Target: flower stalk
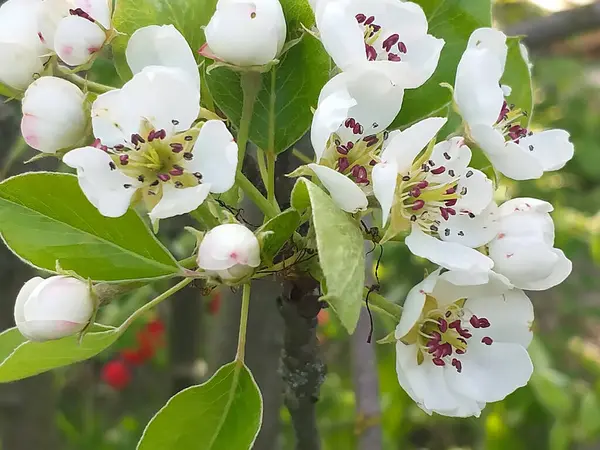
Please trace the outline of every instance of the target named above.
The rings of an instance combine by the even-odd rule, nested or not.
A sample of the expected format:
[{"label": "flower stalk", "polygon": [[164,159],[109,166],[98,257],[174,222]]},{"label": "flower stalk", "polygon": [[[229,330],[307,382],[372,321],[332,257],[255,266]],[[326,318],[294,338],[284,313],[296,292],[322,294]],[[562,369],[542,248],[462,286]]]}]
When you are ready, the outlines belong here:
[{"label": "flower stalk", "polygon": [[248,319],[249,307],[251,288],[250,282],[243,285],[243,288],[240,325],[238,341],[238,346],[236,356],[236,361],[240,363],[244,363],[245,353],[246,338]]}]

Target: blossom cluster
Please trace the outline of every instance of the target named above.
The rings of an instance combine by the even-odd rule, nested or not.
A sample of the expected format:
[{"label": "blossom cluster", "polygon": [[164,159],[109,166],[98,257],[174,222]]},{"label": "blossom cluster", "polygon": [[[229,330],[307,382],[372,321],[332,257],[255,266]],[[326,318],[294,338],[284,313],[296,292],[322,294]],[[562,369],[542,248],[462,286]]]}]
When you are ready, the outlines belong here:
[{"label": "blossom cluster", "polygon": [[515,180],[531,180],[563,167],[575,151],[564,130],[535,131],[528,129],[529,115],[511,103],[511,87],[502,84],[508,53],[507,36],[499,30],[484,27],[473,32],[458,65],[453,91],[455,109],[463,118],[462,131],[445,139],[439,137],[447,121],[445,117],[429,117],[397,131],[392,124],[400,112],[405,89],[417,89],[433,76],[445,43],[428,32],[428,21],[420,6],[412,2],[319,0],[313,3],[320,40],[340,71],[321,91],[311,130],[316,161],[295,173],[316,176],[340,208],[355,215],[371,208],[379,209],[383,234],[381,242],[402,239],[412,254],[427,259],[439,267],[408,293],[396,332],[397,378],[407,394],[424,410],[450,416],[479,416],[486,403],[498,401],[527,383],[534,369],[526,349],[532,339],[533,306],[523,290],[546,290],[563,282],[571,272],[571,263],[554,244],[554,224],[549,214],[553,206],[539,199],[517,198],[498,205],[494,198],[494,184],[483,171],[470,167],[473,146],[482,149],[496,172]]},{"label": "blossom cluster", "polygon": [[[508,57],[507,35],[498,30],[483,27],[472,33],[458,66],[452,89],[454,110],[464,119],[460,132],[444,137],[447,119],[433,115],[399,128],[395,123],[403,104],[405,90],[419,89],[432,78],[444,53],[445,41],[431,34],[426,14],[418,4],[399,0],[312,0],[316,24],[313,31],[336,66],[336,75],[321,88],[310,132],[315,160],[292,174],[313,177],[327,190],[337,207],[358,218],[373,212],[382,232],[375,242],[403,241],[414,255],[431,261],[437,268],[408,293],[395,334],[398,383],[423,410],[450,416],[479,416],[486,403],[499,401],[529,381],[533,368],[527,349],[532,337],[533,307],[524,290],[546,290],[563,282],[571,274],[571,262],[554,244],[553,206],[539,199],[518,198],[498,203],[490,173],[471,166],[472,151],[482,150],[495,174],[515,180],[532,180],[564,167],[575,151],[565,130],[530,130],[530,114],[511,102],[512,87],[502,84]],[[149,25],[131,34],[124,54],[133,77],[120,88],[92,93],[68,80],[69,68],[84,69],[114,37],[111,4],[108,0],[9,0],[0,9],[0,83],[22,94],[22,136],[32,148],[56,156],[75,171],[83,194],[104,217],[122,217],[133,205],[145,208],[154,226],[161,220],[195,211],[213,194],[222,194],[234,188],[239,164],[237,143],[223,120],[213,113],[208,121],[201,107],[201,80],[194,51],[236,70],[268,71],[285,50],[287,31],[283,10],[278,0],[256,0],[252,3],[221,0],[205,30],[206,45],[195,50],[173,25]],[[31,340],[56,339],[84,331],[94,316],[99,303],[92,285],[80,279],[63,275],[26,282],[17,299],[14,318],[21,333]],[[196,266],[205,278],[232,285],[249,280],[262,262],[260,237],[239,223],[224,223],[204,233],[197,248]],[[112,365],[119,387],[127,377],[121,359]],[[135,355],[121,356],[131,365]]]}]

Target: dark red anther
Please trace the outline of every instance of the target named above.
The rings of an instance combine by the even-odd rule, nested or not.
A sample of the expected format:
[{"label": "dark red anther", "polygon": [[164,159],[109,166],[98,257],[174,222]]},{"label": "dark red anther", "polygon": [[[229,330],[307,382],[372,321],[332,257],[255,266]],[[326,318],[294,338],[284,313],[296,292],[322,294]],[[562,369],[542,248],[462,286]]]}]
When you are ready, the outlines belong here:
[{"label": "dark red anther", "polygon": [[438,175],[444,173],[446,170],[447,169],[443,166],[441,166],[434,169],[431,169],[431,173],[435,175]]},{"label": "dark red anther", "polygon": [[170,180],[170,176],[167,174],[158,174],[157,176],[161,181],[166,182]]},{"label": "dark red anther", "polygon": [[432,361],[434,365],[439,366],[445,366],[445,362],[442,359],[438,358],[433,358]]},{"label": "dark red anther", "polygon": [[483,337],[481,341],[482,343],[489,346],[492,345],[493,341],[493,339],[491,337],[487,336],[485,337]]},{"label": "dark red anther", "polygon": [[338,170],[339,172],[343,172],[347,170],[350,165],[348,158],[344,157],[343,157],[338,160]]},{"label": "dark red anther", "polygon": [[119,159],[122,166],[123,165],[127,165],[129,161],[129,156],[126,154],[122,154],[124,155],[120,155]]},{"label": "dark red anther", "polygon": [[361,134],[365,131],[364,130],[363,126],[359,123],[357,121],[353,127],[353,133],[359,135],[357,134]]},{"label": "dark red anther", "polygon": [[448,189],[445,193],[449,195],[451,195],[455,193],[456,193],[457,187],[455,186],[453,187]]},{"label": "dark red anther", "polygon": [[393,34],[384,40],[382,45],[384,49],[388,52],[390,52],[392,47],[399,41],[399,35],[397,34]]},{"label": "dark red anther", "polygon": [[479,322],[479,318],[475,315],[473,315],[470,319],[469,321],[471,325],[475,328],[480,328]]},{"label": "dark red anther", "polygon": [[179,176],[183,175],[184,171],[185,170],[181,167],[176,165],[174,165],[172,169],[169,172],[170,175],[175,176]]},{"label": "dark red anther", "polygon": [[370,136],[365,136],[363,139],[363,141],[367,143],[367,147],[370,147],[376,144],[379,140],[376,135],[368,135]]},{"label": "dark red anther", "polygon": [[480,318],[479,320],[479,324],[480,328],[489,328],[491,325],[488,319],[484,318]]},{"label": "dark red anther", "polygon": [[75,9],[69,9],[69,14],[71,15],[80,17],[88,20],[92,22],[95,22],[93,18],[86,12],[81,8],[77,8]]},{"label": "dark red anther", "polygon": [[458,373],[461,373],[462,369],[462,362],[455,358],[453,359],[452,360],[452,366],[455,367]]},{"label": "dark red anther", "polygon": [[155,130],[151,130],[148,135],[147,138],[148,142],[152,142],[156,137],[156,132]]},{"label": "dark red anther", "polygon": [[343,155],[347,155],[349,152],[348,148],[342,145],[336,147],[337,152]]},{"label": "dark red anther", "polygon": [[407,48],[404,42],[399,42],[398,45],[399,51],[404,54],[408,53],[407,52]]},{"label": "dark red anther", "polygon": [[466,350],[458,349],[456,349],[455,352],[460,355],[461,355],[466,353]]},{"label": "dark red anther", "polygon": [[352,173],[357,183],[369,183],[367,171],[365,167],[357,165],[353,167]]},{"label": "dark red anther", "polygon": [[358,23],[361,24],[367,19],[366,15],[360,13],[355,16],[355,17]]},{"label": "dark red anther", "polygon": [[165,139],[167,135],[166,132],[166,130],[162,129],[160,130],[158,130],[155,134],[155,139]]},{"label": "dark red anther", "polygon": [[355,126],[356,122],[354,118],[347,118],[344,124],[346,128],[352,128]]},{"label": "dark red anther", "polygon": [[369,163],[370,166],[375,166],[377,163],[377,161],[375,160],[371,160]]},{"label": "dark red anther", "polygon": [[438,324],[439,330],[443,333],[445,333],[448,329],[448,322],[444,319],[439,319]]},{"label": "dark red anther", "polygon": [[449,328],[455,329],[460,328],[461,324],[461,323],[460,319],[458,319],[450,323],[449,324]]},{"label": "dark red anther", "polygon": [[389,53],[388,56],[388,61],[396,62],[400,62],[401,61],[401,57],[398,55],[393,53]]},{"label": "dark red anther", "polygon": [[429,185],[430,184],[426,181],[421,181],[415,186],[420,189],[424,189],[428,187]]},{"label": "dark red anther", "polygon": [[446,206],[449,207],[455,206],[457,202],[457,199],[450,199],[452,200],[447,200],[445,203]]},{"label": "dark red anther", "polygon": [[445,221],[449,219],[449,214],[447,209],[445,208],[440,208],[440,210],[441,214]]},{"label": "dark red anther", "polygon": [[364,23],[365,25],[369,25],[373,23],[375,19],[375,16],[371,16],[367,18]]},{"label": "dark red anther", "polygon": [[418,187],[414,187],[416,188],[411,189],[410,194],[411,196],[416,198],[420,196],[421,195],[421,191]]},{"label": "dark red anther", "polygon": [[374,47],[368,44],[365,44],[366,55],[368,60],[371,61],[375,61],[377,58],[377,53]]},{"label": "dark red anther", "polygon": [[184,148],[182,144],[180,143],[173,143],[169,144],[171,148],[174,153],[180,153]]},{"label": "dark red anther", "polygon": [[425,202],[422,200],[417,200],[413,203],[412,208],[412,210],[417,211],[421,209],[425,206]]},{"label": "dark red anther", "polygon": [[144,143],[146,142],[142,137],[141,135],[137,134],[132,134],[131,139],[132,144],[136,146],[140,143]]},{"label": "dark red anther", "polygon": [[348,150],[352,150],[354,146],[354,143],[350,141],[346,144],[345,148],[346,147]]}]

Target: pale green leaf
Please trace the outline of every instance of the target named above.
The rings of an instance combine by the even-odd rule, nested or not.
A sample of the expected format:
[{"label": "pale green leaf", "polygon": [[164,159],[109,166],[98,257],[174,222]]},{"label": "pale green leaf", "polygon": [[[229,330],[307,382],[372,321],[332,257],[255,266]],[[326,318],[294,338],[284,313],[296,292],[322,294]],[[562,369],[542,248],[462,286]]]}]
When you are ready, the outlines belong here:
[{"label": "pale green leaf", "polygon": [[502,84],[509,86],[512,90],[511,95],[507,98],[507,102],[514,104],[519,108],[528,113],[531,118],[534,107],[533,90],[531,72],[528,62],[524,59],[523,54],[520,48],[520,38],[508,38],[507,44],[508,46],[508,53],[505,73],[502,78]]},{"label": "pale green leaf", "polygon": [[119,329],[95,324],[90,332],[86,334],[80,344],[78,336],[72,336],[58,340],[43,342],[35,342],[27,341],[16,328],[9,329],[0,334],[0,383],[10,382],[33,376],[54,369],[88,359],[100,353],[114,343],[120,335]]},{"label": "pale green leaf", "polygon": [[262,421],[263,407],[261,394],[251,373],[243,363],[236,361],[221,367],[210,380],[201,385],[188,388],[174,396],[154,417],[147,426],[136,450],[247,450],[251,448],[258,434]]},{"label": "pale green leaf", "polygon": [[139,216],[131,210],[119,218],[107,218],[101,215],[82,193],[75,176],[65,174],[39,172],[25,174],[10,178],[0,183],[0,233],[7,246],[22,259],[35,267],[50,271],[55,271],[57,260],[63,270],[73,270],[83,277],[98,281],[115,281],[159,278],[175,274],[180,270],[175,260],[153,235]]},{"label": "pale green leaf", "polygon": [[300,215],[294,209],[290,209],[283,212],[270,220],[257,230],[255,234],[259,235],[265,232],[265,236],[262,241],[261,250],[261,259],[263,263],[269,264],[290,238],[299,226],[301,221]]},{"label": "pale green leaf", "polygon": [[292,193],[292,206],[298,210],[303,210],[310,205],[312,213],[312,221],[316,237],[320,265],[325,278],[326,292],[323,299],[329,303],[349,333],[354,332],[358,320],[363,301],[363,293],[365,278],[365,261],[363,236],[357,221],[336,206],[332,199],[322,190],[311,182],[304,178],[299,178]]}]

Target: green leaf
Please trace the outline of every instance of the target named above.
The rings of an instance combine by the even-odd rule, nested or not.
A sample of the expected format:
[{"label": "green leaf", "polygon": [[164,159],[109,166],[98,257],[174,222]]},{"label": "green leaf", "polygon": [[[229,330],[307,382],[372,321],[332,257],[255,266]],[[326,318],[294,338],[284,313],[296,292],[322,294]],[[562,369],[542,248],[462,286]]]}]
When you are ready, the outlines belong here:
[{"label": "green leaf", "polygon": [[330,304],[349,333],[354,332],[358,320],[363,301],[363,293],[365,278],[365,261],[363,237],[361,230],[356,220],[336,206],[331,198],[316,185],[304,178],[298,178],[292,194],[292,206],[298,210],[306,209],[310,204],[312,211],[312,220],[316,238],[320,264],[325,278],[326,295],[322,298]]},{"label": "green leaf", "polygon": [[529,62],[524,59],[520,46],[521,38],[511,37],[507,40],[508,52],[506,67],[502,80],[502,84],[509,86],[512,90],[511,95],[507,98],[507,102],[514,104],[528,113],[530,121],[534,108],[533,89],[531,73]]},{"label": "green leaf", "polygon": [[600,417],[600,403],[594,391],[588,389],[583,395],[580,406],[579,413],[578,429],[586,440],[595,438],[600,430],[600,423],[597,418]]},{"label": "green leaf", "polygon": [[552,427],[550,431],[548,439],[549,445],[549,450],[569,450],[572,441],[573,429],[572,425],[567,421],[556,421]]},{"label": "green leaf", "polygon": [[[251,123],[250,140],[264,150],[274,147],[275,153],[281,153],[290,147],[306,133],[312,121],[311,107],[316,107],[320,91],[329,78],[330,60],[319,41],[310,36],[305,36],[302,40],[283,55],[280,63],[273,68],[271,73],[262,74],[262,86],[255,105],[253,118]],[[240,83],[240,74],[225,68],[216,68],[207,77],[207,83],[212,96],[218,106],[238,128],[241,117],[243,95]],[[271,128],[274,134],[274,142],[269,141]]]},{"label": "green leaf", "polygon": [[205,35],[202,27],[207,25],[216,7],[217,0],[117,0],[113,18],[113,26],[124,35],[118,37],[112,42],[113,53],[118,72],[123,80],[131,79],[131,72],[126,62],[125,52],[129,38],[137,29],[150,25],[157,25],[172,24],[183,34],[197,58],[198,63],[202,59],[196,52],[205,42]]},{"label": "green leaf", "polygon": [[96,324],[92,328],[90,332],[86,334],[80,345],[78,336],[72,336],[58,340],[43,342],[35,342],[27,341],[15,327],[0,333],[0,383],[10,382],[33,376],[54,369],[88,359],[98,354],[115,342],[120,335],[119,329]]},{"label": "green leaf", "polygon": [[236,361],[221,367],[210,380],[203,384],[189,388],[175,395],[154,417],[147,426],[136,450],[246,450],[252,447],[257,436],[262,422],[263,406],[261,394],[251,373],[243,363]]},{"label": "green leaf", "polygon": [[177,273],[179,269],[176,261],[152,234],[139,216],[133,211],[128,211],[124,216],[115,219],[103,217],[82,193],[75,176],[65,174],[38,172],[15,176],[0,183],[0,234],[8,247],[19,257],[35,267],[50,271],[55,271],[57,260],[63,270],[72,270],[83,277],[98,281],[118,281],[160,278]]},{"label": "green leaf", "polygon": [[270,220],[257,230],[255,234],[268,233],[262,241],[261,250],[261,259],[263,263],[270,264],[274,258],[284,245],[292,236],[296,229],[300,226],[301,220],[300,216],[296,210],[288,209]]},{"label": "green leaf", "polygon": [[429,33],[438,38],[443,38],[446,42],[442,52],[438,67],[431,79],[420,88],[406,91],[402,111],[394,123],[395,126],[405,126],[434,114],[445,116],[452,97],[449,90],[439,85],[443,82],[454,85],[457,66],[464,51],[471,33],[478,28],[491,26],[491,0],[414,0],[424,9],[429,21]]}]

